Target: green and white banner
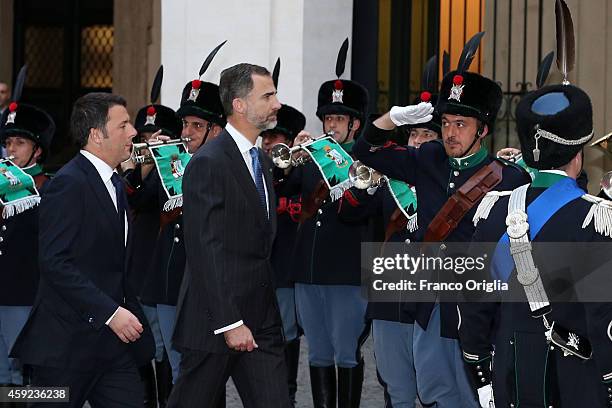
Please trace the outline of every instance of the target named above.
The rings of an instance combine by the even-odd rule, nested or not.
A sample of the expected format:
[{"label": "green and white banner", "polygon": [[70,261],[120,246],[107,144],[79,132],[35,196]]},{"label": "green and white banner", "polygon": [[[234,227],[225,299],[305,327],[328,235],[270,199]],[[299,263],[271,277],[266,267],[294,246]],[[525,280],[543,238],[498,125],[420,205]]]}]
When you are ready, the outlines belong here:
[{"label": "green and white banner", "polygon": [[407,228],[411,233],[418,229],[417,218],[417,196],[415,187],[410,185],[407,183],[386,177],[390,192],[398,207],[402,212],[408,221]]},{"label": "green and white banner", "polygon": [[168,199],[163,207],[163,211],[170,211],[183,205],[182,182],[185,168],[191,157],[183,143],[176,144],[166,144],[155,146],[150,146],[149,149],[154,160],[163,187]]},{"label": "green and white banner", "polygon": [[23,212],[38,205],[40,201],[40,196],[35,184],[34,179],[11,161],[7,159],[0,159],[0,204],[3,208],[1,216],[5,219]]},{"label": "green and white banner", "polygon": [[343,193],[350,188],[352,184],[349,179],[348,172],[353,161],[349,154],[331,137],[324,137],[302,148],[306,150],[318,167],[330,191],[331,200],[335,201],[342,197]]}]

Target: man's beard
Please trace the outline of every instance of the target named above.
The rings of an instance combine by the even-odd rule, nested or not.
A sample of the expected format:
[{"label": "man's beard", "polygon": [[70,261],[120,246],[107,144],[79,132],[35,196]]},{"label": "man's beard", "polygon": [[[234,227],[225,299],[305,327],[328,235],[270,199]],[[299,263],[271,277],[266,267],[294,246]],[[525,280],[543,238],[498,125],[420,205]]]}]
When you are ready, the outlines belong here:
[{"label": "man's beard", "polygon": [[275,128],[277,124],[277,120],[268,120],[269,116],[262,117],[253,114],[249,111],[247,111],[247,120],[257,128],[258,130],[263,131],[270,130]]}]

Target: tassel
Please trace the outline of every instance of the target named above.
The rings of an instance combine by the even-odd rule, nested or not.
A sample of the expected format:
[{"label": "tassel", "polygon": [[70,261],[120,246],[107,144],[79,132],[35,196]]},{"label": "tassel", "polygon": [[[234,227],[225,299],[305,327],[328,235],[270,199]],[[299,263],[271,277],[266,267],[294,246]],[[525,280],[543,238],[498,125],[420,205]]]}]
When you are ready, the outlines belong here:
[{"label": "tassel", "polygon": [[5,220],[15,215],[21,214],[23,212],[37,206],[40,202],[40,196],[36,196],[34,197],[29,197],[6,204],[3,209],[2,216]]},{"label": "tassel", "polygon": [[180,195],[172,198],[167,201],[166,202],[163,207],[163,211],[169,212],[170,211],[174,210],[175,208],[182,207],[183,203],[183,197],[184,196]]},{"label": "tassel", "polygon": [[593,203],[582,225],[583,229],[590,225],[594,221],[594,227],[596,232],[602,235],[612,238],[612,202],[604,199],[587,194],[586,194],[581,197],[589,202]]},{"label": "tassel", "polygon": [[418,228],[417,215],[416,213],[408,217],[407,228],[408,231],[412,233],[416,231]]},{"label": "tassel", "polygon": [[330,190],[330,197],[332,201],[332,202],[336,201],[342,197],[345,191],[352,187],[352,182],[348,179],[344,181],[343,182],[336,185]]},{"label": "tassel", "polygon": [[473,223],[476,227],[478,223],[481,219],[487,219],[489,215],[491,210],[495,204],[501,196],[509,196],[511,193],[511,191],[491,191],[485,195],[481,201],[477,209],[473,218]]}]

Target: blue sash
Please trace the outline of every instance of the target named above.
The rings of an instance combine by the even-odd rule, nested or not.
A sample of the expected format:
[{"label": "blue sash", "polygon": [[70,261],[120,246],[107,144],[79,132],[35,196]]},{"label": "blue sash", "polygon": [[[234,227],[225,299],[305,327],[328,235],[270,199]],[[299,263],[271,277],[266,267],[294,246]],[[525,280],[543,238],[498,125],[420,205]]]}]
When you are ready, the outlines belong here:
[{"label": "blue sash", "polygon": [[[533,241],[545,223],[560,209],[571,201],[582,196],[586,193],[579,188],[575,180],[568,177],[557,182],[548,188],[533,201],[527,208],[530,241]],[[515,266],[514,261],[509,250],[509,238],[506,232],[498,242],[493,257],[491,269],[491,275],[493,279],[498,279],[507,282]]]}]

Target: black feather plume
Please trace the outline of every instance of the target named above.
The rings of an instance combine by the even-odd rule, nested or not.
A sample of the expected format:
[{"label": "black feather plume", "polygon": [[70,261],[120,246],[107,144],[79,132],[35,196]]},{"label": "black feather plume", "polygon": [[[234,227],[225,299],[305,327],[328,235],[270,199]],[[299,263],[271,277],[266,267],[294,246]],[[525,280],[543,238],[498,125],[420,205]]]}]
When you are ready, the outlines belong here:
[{"label": "black feather plume", "polygon": [[200,78],[205,72],[208,68],[210,64],[219,50],[227,41],[228,40],[225,40],[211,51],[211,52],[207,57],[201,67],[199,73]]},{"label": "black feather plume", "polygon": [[163,79],[163,65],[160,65],[157,72],[152,85],[150,99],[151,104],[155,104],[159,97],[161,89],[161,87]]},{"label": "black feather plume", "polygon": [[568,78],[569,72],[573,70],[575,61],[575,44],[573,23],[570,11],[564,0],[556,0],[555,8],[556,26],[557,53],[556,58],[557,65],[559,70],[563,76],[563,84],[569,84]]},{"label": "black feather plume", "polygon": [[27,70],[27,65],[21,66],[21,68],[17,76],[13,90],[12,95],[12,100],[17,102],[21,99],[24,86],[26,78]]},{"label": "black feather plume", "polygon": [[459,72],[467,72],[477,52],[482,38],[485,33],[484,31],[476,34],[466,43],[459,59],[457,70]]},{"label": "black feather plume", "polygon": [[279,89],[278,88],[278,83],[280,71],[280,57],[279,57],[276,62],[272,73],[272,77],[275,88]]},{"label": "black feather plume", "polygon": [[537,74],[536,83],[538,89],[542,87],[545,83],[548,77],[554,56],[554,51],[552,51],[546,55],[539,65]]},{"label": "black feather plume", "polygon": [[445,50],[443,53],[443,57],[442,66],[443,76],[446,76],[450,71],[450,54]]},{"label": "black feather plume", "polygon": [[336,66],[336,75],[339,79],[343,73],[344,73],[347,55],[349,43],[349,41],[348,37],[347,37],[342,44],[338,54]]},{"label": "black feather plume", "polygon": [[438,83],[438,58],[434,55],[426,62],[423,73],[422,82],[422,90],[428,91],[431,93],[437,93]]}]

